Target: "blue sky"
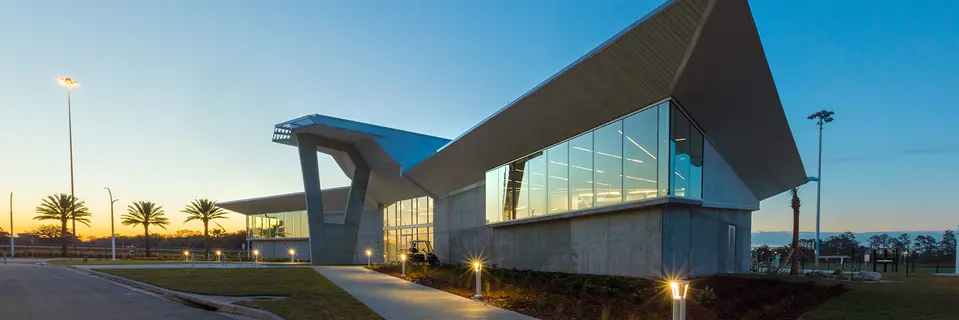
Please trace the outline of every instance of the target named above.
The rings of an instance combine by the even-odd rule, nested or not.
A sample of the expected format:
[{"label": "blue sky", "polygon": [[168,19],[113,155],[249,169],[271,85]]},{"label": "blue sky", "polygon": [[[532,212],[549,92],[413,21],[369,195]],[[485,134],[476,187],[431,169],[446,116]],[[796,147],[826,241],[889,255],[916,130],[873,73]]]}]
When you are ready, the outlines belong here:
[{"label": "blue sky", "polygon": [[[59,76],[71,76],[82,83],[73,93],[76,193],[94,211],[94,226],[79,233],[105,233],[109,231],[107,185],[119,199],[118,215],[131,200],[152,200],[164,206],[174,222],[183,220],[179,210],[195,196],[226,200],[298,191],[302,188],[295,149],[269,142],[273,124],[307,114],[319,113],[450,138],[454,138],[659,5],[661,1],[422,1],[404,2],[364,1],[174,1],[8,1],[0,3],[0,146],[0,191],[14,191],[18,226],[27,227],[41,196],[69,191],[65,91],[55,80]],[[825,107],[836,112],[837,121],[827,127],[824,149],[823,229],[833,231],[923,230],[953,228],[959,219],[949,200],[957,190],[959,143],[950,133],[959,117],[953,102],[959,99],[959,2],[929,1],[918,7],[890,1],[753,1],[752,7],[781,97],[808,172],[815,173],[816,128],[805,116]],[[785,196],[765,200],[753,220],[753,230],[787,230],[792,226]],[[815,186],[805,187],[802,230],[813,230]],[[343,186],[348,182],[328,158],[323,160],[323,187]],[[231,228],[243,227],[240,217],[223,224]],[[201,227],[197,223],[171,226],[171,230]],[[134,233],[140,230],[120,227],[120,233]]]}]

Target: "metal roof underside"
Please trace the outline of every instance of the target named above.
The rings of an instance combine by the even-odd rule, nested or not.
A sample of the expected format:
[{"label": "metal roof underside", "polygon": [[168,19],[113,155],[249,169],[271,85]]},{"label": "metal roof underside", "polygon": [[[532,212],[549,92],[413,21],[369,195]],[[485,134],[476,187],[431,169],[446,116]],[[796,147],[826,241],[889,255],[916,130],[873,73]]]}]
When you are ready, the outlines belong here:
[{"label": "metal roof underside", "polygon": [[586,131],[667,97],[675,97],[699,125],[733,169],[760,200],[806,182],[806,175],[790,130],[746,0],[677,0],[663,6],[589,54],[404,173],[432,194],[444,195],[484,179],[485,171]]}]

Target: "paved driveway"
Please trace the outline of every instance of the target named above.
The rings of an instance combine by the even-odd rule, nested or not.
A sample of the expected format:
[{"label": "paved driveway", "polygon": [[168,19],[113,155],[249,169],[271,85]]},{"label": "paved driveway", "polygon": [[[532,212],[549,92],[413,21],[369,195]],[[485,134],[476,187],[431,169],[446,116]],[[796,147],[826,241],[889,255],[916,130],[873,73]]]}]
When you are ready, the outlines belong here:
[{"label": "paved driveway", "polygon": [[221,314],[189,307],[149,294],[102,279],[85,275],[65,268],[50,266],[39,266],[21,263],[13,263],[5,265],[0,264],[0,319],[78,320],[83,319],[140,319],[144,320],[161,319],[232,319]]}]

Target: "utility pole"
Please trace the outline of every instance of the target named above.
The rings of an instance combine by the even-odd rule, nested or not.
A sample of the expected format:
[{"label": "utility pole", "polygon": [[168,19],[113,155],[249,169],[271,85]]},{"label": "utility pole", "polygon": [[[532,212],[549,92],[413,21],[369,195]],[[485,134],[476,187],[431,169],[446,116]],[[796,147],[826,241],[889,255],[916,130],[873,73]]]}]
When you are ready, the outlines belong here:
[{"label": "utility pole", "polygon": [[15,257],[15,248],[13,218],[13,192],[11,192],[10,195],[10,229],[9,233],[10,241],[10,256],[11,258]]}]

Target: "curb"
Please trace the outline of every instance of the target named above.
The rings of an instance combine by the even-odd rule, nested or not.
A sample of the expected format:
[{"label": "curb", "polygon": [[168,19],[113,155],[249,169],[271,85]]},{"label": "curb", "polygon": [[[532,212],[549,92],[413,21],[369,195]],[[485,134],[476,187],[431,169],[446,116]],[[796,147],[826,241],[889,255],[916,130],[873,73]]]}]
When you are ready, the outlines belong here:
[{"label": "curb", "polygon": [[240,315],[261,320],[284,320],[284,318],[270,312],[238,305],[219,302],[201,298],[194,295],[167,289],[153,285],[88,269],[78,268],[74,266],[59,266],[64,267],[92,276],[98,277],[130,286],[139,289],[160,295],[169,300],[179,303],[192,306],[198,306],[205,309],[216,310],[214,311]]}]

